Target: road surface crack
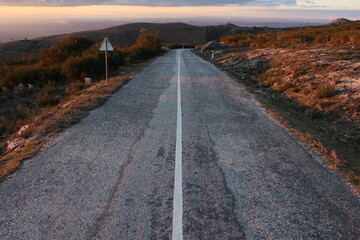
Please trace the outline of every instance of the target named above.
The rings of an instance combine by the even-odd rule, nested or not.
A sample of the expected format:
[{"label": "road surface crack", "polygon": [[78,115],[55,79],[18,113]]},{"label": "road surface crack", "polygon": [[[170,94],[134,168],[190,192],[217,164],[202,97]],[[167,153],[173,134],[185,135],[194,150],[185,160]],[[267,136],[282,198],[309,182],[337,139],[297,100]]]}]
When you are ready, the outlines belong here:
[{"label": "road surface crack", "polygon": [[[126,170],[130,164],[134,162],[136,154],[138,147],[144,139],[146,135],[146,130],[144,130],[142,134],[141,134],[136,142],[132,145],[131,150],[128,157],[128,161],[127,161],[120,167],[119,172],[119,176],[115,185],[112,190],[109,198],[106,205],[105,206],[103,211],[97,219],[96,223],[94,225],[88,232],[86,240],[87,239],[98,239],[99,236],[107,222],[113,205],[114,205],[116,198],[116,197],[119,193],[123,184],[125,178]],[[146,129],[150,128],[149,127],[148,125]]]}]

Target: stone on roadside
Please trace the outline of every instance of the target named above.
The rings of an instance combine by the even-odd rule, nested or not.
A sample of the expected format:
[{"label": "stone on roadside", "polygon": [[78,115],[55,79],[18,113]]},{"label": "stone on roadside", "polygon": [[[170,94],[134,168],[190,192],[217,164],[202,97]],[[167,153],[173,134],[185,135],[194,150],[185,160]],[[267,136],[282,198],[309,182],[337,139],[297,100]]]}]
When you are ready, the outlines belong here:
[{"label": "stone on roadside", "polygon": [[18,132],[19,136],[20,135],[29,128],[29,125],[25,125],[21,127],[21,128]]},{"label": "stone on roadside", "polygon": [[86,77],[85,80],[85,85],[92,85],[92,78]]},{"label": "stone on roadside", "polygon": [[25,145],[26,140],[21,138],[17,138],[11,141],[8,141],[7,144],[8,144],[7,149],[8,151],[12,151],[19,147],[21,147]]}]

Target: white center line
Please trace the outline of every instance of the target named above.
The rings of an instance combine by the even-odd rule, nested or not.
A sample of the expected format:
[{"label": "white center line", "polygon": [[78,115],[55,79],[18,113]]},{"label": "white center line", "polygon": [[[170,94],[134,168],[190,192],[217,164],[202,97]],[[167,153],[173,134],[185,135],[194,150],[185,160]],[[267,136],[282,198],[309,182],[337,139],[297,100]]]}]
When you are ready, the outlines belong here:
[{"label": "white center line", "polygon": [[174,190],[173,207],[173,223],[172,240],[183,240],[183,226],[182,222],[183,208],[182,181],[182,120],[181,97],[181,85],[180,62],[181,50],[178,50],[177,55],[178,53],[178,63],[177,96],[177,120],[176,143],[175,168]]}]

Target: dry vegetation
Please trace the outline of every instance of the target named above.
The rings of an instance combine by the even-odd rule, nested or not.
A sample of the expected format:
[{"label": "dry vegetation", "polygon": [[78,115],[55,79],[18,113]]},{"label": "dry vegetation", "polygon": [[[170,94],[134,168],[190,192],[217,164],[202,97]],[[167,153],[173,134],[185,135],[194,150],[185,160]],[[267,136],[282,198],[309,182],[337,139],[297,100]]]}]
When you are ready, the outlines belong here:
[{"label": "dry vegetation", "polygon": [[0,180],[1,180],[20,166],[22,161],[32,156],[38,151],[42,144],[46,143],[52,136],[66,128],[76,123],[86,116],[89,111],[101,105],[116,91],[123,85],[130,80],[133,76],[130,75],[126,76],[110,78],[108,83],[104,82],[100,82],[89,88],[82,90],[68,98],[67,101],[52,107],[48,107],[44,109],[38,114],[30,118],[26,129],[17,133],[12,135],[12,145],[8,145],[14,149],[9,149],[0,159]]},{"label": "dry vegetation", "polygon": [[[360,27],[359,23],[336,27],[309,29],[309,32],[316,32],[311,42],[302,40],[303,30],[254,35],[253,39],[259,40],[265,48],[255,48],[259,44],[238,44],[244,46],[254,46],[254,48],[230,48],[218,52],[214,63],[236,77],[242,83],[257,97],[277,119],[295,135],[318,153],[324,155],[325,161],[330,168],[339,172],[360,191],[360,61],[360,48],[359,41]],[[287,45],[287,47],[275,47],[270,40],[276,35],[282,40],[280,46]],[[239,39],[239,35],[235,35],[226,39]],[[302,41],[294,41],[290,39],[297,39]],[[327,39],[330,41],[324,41],[320,39]],[[206,53],[208,58],[210,53]]]},{"label": "dry vegetation", "polygon": [[353,22],[355,23],[335,27],[311,28],[312,27],[305,28],[301,28],[289,31],[274,32],[270,33],[250,34],[229,35],[221,37],[220,41],[224,42],[231,46],[254,47],[262,48],[267,47],[272,47],[293,46],[299,44],[343,44],[347,43],[360,44],[360,22]]},{"label": "dry vegetation", "polygon": [[324,113],[336,115],[342,119],[360,123],[360,114],[359,110],[360,106],[360,64],[358,60],[360,57],[360,47],[353,45],[342,46],[324,45],[323,46],[303,48],[259,49],[244,55],[245,58],[252,59],[259,57],[272,67],[263,72],[259,79],[260,83],[264,86],[269,87],[277,91],[285,93],[289,98],[298,102],[302,105],[306,106]]},{"label": "dry vegetation", "polygon": [[[0,73],[2,77],[0,83],[0,180],[19,167],[22,160],[32,156],[49,137],[77,122],[91,110],[103,104],[109,96],[132,77],[121,71],[123,76],[110,79],[109,84],[99,81],[103,77],[104,55],[98,49],[99,45],[93,45],[92,41],[82,37],[69,38],[55,45],[49,49],[43,49],[40,58],[32,58],[0,63]],[[134,71],[134,63],[138,63],[156,56],[162,52],[158,35],[150,34],[143,28],[137,40],[133,45],[115,49],[109,56],[110,69],[113,75],[118,75],[120,68]],[[84,84],[84,77],[92,77],[96,85],[88,86]]]}]

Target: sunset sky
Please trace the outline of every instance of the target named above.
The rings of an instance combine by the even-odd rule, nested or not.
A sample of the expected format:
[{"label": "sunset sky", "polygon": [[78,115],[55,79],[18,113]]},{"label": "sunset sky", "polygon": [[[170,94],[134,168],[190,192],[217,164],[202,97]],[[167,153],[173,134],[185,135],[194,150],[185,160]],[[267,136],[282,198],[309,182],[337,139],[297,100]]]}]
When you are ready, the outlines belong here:
[{"label": "sunset sky", "polygon": [[[162,0],[158,1],[148,0],[58,0],[10,0],[4,1],[0,0],[0,36],[6,32],[21,32],[30,29],[23,29],[33,23],[35,29],[37,24],[48,24],[59,27],[58,31],[70,31],[81,30],[85,28],[79,29],[73,26],[70,28],[71,22],[76,21],[113,21],[121,20],[122,22],[151,21],[151,19],[167,19],[183,21],[185,19],[207,19],[211,18],[228,19],[229,22],[241,19],[273,19],[285,21],[289,19],[309,19],[316,20],[333,19],[341,17],[357,20],[360,16],[360,0],[216,0],[190,0],[178,1]],[[54,27],[50,27],[50,29],[37,34],[50,34]]]},{"label": "sunset sky", "polygon": [[170,1],[162,0],[158,1],[142,0],[107,0],[103,1],[97,0],[16,0],[0,1],[0,21],[20,21],[30,19],[36,20],[53,19],[59,20],[69,18],[76,18],[80,19],[89,18],[103,18],[112,19],[119,18],[154,17],[158,18],[179,17],[237,17],[241,16],[246,17],[306,18],[332,18],[342,16],[352,18],[360,17],[360,0],[216,0],[200,0]]}]

